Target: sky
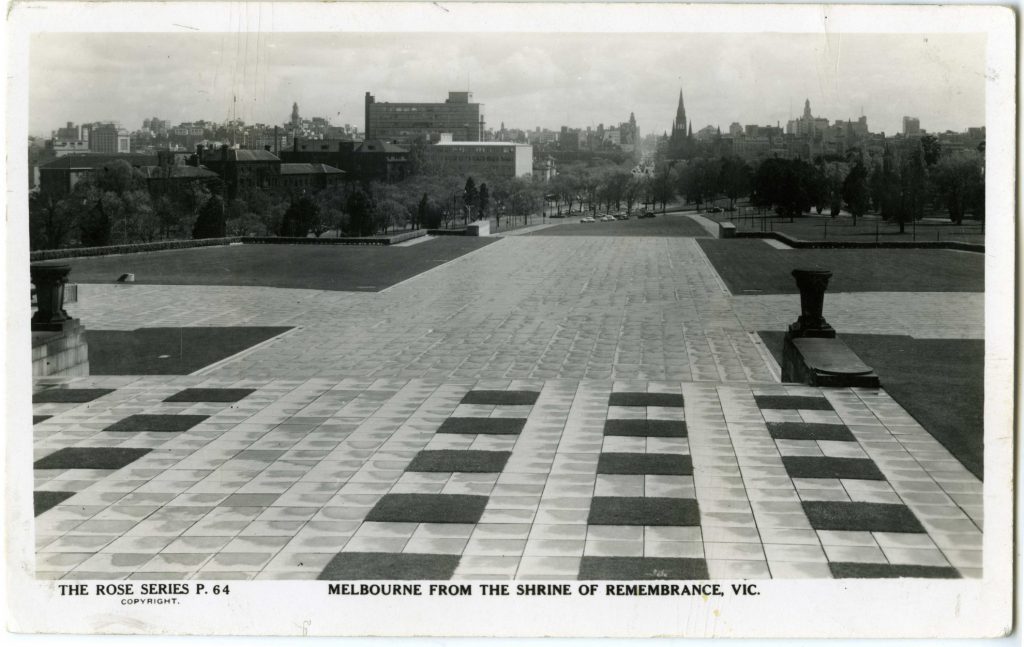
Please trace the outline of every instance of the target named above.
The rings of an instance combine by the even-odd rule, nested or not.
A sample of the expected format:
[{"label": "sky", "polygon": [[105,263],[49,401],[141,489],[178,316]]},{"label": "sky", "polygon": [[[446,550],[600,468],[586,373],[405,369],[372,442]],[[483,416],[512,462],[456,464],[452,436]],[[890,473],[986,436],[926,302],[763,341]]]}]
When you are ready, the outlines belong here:
[{"label": "sky", "polygon": [[46,136],[66,122],[116,121],[128,129],[141,129],[143,119],[155,116],[176,123],[201,119],[220,121],[237,117],[249,123],[283,124],[289,117],[294,100],[304,118],[327,117],[335,125],[353,124],[362,130],[364,92],[372,92],[378,101],[442,102],[450,91],[470,90],[483,109],[488,127],[557,128],[619,124],[635,114],[641,134],[666,131],[674,118],[680,89],[695,131],[707,125],[776,124],[801,115],[807,98],[815,116],[837,120],[866,116],[872,132],[898,133],[904,115],[916,116],[928,131],[960,130],[985,124],[985,36],[966,34],[576,34],[313,33],[299,34],[247,32],[206,34],[35,34],[31,38],[29,64],[29,133]]}]

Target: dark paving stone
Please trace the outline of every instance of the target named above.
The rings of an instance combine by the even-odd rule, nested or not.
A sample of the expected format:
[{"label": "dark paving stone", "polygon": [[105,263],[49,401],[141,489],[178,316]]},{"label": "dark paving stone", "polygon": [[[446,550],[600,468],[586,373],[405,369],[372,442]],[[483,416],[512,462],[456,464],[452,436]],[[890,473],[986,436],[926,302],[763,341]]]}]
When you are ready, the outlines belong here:
[{"label": "dark paving stone", "polygon": [[236,402],[255,392],[255,389],[213,388],[187,388],[165,399],[164,402]]},{"label": "dark paving stone", "polygon": [[786,456],[782,458],[788,474],[792,478],[830,478],[876,480],[886,480],[884,476],[872,460],[861,458],[810,457],[798,456]]},{"label": "dark paving stone", "polygon": [[33,403],[83,403],[92,401],[113,392],[115,389],[87,389],[65,388],[51,388],[33,394]]},{"label": "dark paving stone", "polygon": [[604,436],[634,436],[657,437],[687,437],[687,427],[685,421],[650,420],[642,419],[610,419],[605,421]]},{"label": "dark paving stone", "polygon": [[418,453],[409,466],[406,471],[415,472],[501,472],[511,455],[510,451],[447,450],[446,450],[426,450]]},{"label": "dark paving stone", "polygon": [[33,425],[37,424],[51,418],[51,415],[33,415]]},{"label": "dark paving stone", "polygon": [[513,418],[454,417],[445,420],[436,433],[475,434],[515,435],[521,433],[527,419]]},{"label": "dark paving stone", "polygon": [[924,533],[925,530],[909,508],[901,504],[888,504],[853,502],[803,501],[802,505],[813,528],[817,530]]},{"label": "dark paving stone", "polygon": [[792,409],[815,410],[833,410],[833,408],[826,398],[822,397],[808,396],[788,396],[755,395],[754,397],[758,407],[761,409]]},{"label": "dark paving stone", "polygon": [[34,469],[92,469],[115,470],[133,462],[151,451],[147,448],[101,447],[72,447],[59,450],[40,459],[34,463]]},{"label": "dark paving stone", "polygon": [[525,391],[476,390],[470,390],[461,401],[462,404],[497,405],[534,405],[539,395],[539,392]]},{"label": "dark paving stone", "polygon": [[[289,330],[289,327],[222,327],[201,326],[197,327],[174,327],[144,328],[128,331],[86,330],[91,375],[185,375],[224,359]],[[100,283],[108,283],[125,270],[118,270]],[[206,269],[204,275],[220,274]],[[125,262],[126,256],[120,256],[121,262]]]},{"label": "dark paving stone", "polygon": [[34,516],[38,516],[52,508],[75,494],[75,492],[37,491],[33,493],[34,511]]},{"label": "dark paving stone", "polygon": [[593,497],[591,507],[587,523],[595,525],[639,525],[662,526],[697,526],[701,524],[698,505],[696,499],[648,497]]},{"label": "dark paving stone", "polygon": [[957,579],[961,577],[958,571],[951,567],[859,563],[839,562],[830,562],[829,567],[834,578],[840,579],[849,578],[936,578]]},{"label": "dark paving stone", "polygon": [[388,494],[382,497],[366,517],[366,521],[438,523],[477,523],[481,517],[488,500],[487,496],[447,494]]},{"label": "dark paving stone", "polygon": [[281,496],[278,494],[261,494],[237,493],[229,496],[218,504],[218,507],[266,507],[271,505]]},{"label": "dark paving stone", "polygon": [[609,399],[609,406],[649,406],[672,407],[684,407],[684,399],[681,394],[659,393],[619,392],[617,393],[611,393]]},{"label": "dark paving stone", "polygon": [[597,474],[640,474],[663,475],[693,475],[692,459],[689,455],[669,454],[634,453],[602,453],[599,458]]},{"label": "dark paving stone", "polygon": [[460,555],[398,553],[342,552],[333,558],[325,567],[317,579],[324,580],[447,580],[451,578],[460,560]]},{"label": "dark paving stone", "polygon": [[709,575],[705,559],[687,558],[616,557],[606,557],[584,556],[581,561],[578,580],[683,580],[708,579]]},{"label": "dark paving stone", "polygon": [[135,414],[123,419],[104,429],[104,431],[113,431],[132,432],[137,431],[160,432],[185,432],[209,417],[204,415],[169,415]]},{"label": "dark paving stone", "polygon": [[779,423],[767,423],[768,430],[773,439],[807,440],[850,441],[856,441],[855,437],[845,425],[793,422],[783,422]]}]

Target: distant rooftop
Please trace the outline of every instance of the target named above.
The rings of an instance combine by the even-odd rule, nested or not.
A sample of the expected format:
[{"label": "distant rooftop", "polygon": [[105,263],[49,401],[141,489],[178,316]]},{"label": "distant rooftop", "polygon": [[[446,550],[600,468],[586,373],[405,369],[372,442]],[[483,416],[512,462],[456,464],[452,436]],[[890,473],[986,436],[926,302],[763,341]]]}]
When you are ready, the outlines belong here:
[{"label": "distant rooftop", "polygon": [[343,174],[344,171],[325,164],[313,163],[281,163],[280,175],[318,174],[329,175]]},{"label": "distant rooftop", "polygon": [[112,154],[81,153],[63,156],[41,165],[40,169],[68,169],[97,168],[109,162],[117,160],[123,160],[134,166],[140,166],[155,165],[158,161],[155,155],[136,154],[132,153]]},{"label": "distant rooftop", "polygon": [[153,165],[142,166],[138,168],[146,178],[191,178],[198,179],[219,177],[216,173],[205,168],[179,164],[161,167]]},{"label": "distant rooftop", "polygon": [[365,140],[356,147],[354,152],[359,153],[379,152],[392,153],[409,153],[408,149],[402,147],[383,140]]},{"label": "distant rooftop", "polygon": [[491,147],[508,146],[521,146],[526,147],[532,145],[523,143],[509,142],[500,142],[488,141],[484,142],[474,141],[459,141],[443,140],[435,143],[434,146],[487,146]]}]

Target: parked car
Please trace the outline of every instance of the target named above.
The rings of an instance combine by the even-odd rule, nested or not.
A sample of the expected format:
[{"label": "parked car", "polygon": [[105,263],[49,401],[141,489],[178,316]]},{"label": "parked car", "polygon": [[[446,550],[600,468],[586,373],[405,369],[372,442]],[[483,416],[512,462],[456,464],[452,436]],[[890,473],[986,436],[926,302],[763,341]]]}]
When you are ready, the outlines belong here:
[{"label": "parked car", "polygon": [[614,216],[610,215],[606,215],[599,219],[603,222],[609,222],[617,220]]},{"label": "parked car", "polygon": [[625,214],[621,214],[617,216],[616,217],[617,220],[629,220],[629,215]]},{"label": "parked car", "polygon": [[595,221],[596,220],[592,217],[588,216],[583,218],[579,221],[582,223],[594,223]]},{"label": "parked car", "polygon": [[725,210],[724,209],[720,207],[712,207],[707,210],[707,213],[721,213]]}]

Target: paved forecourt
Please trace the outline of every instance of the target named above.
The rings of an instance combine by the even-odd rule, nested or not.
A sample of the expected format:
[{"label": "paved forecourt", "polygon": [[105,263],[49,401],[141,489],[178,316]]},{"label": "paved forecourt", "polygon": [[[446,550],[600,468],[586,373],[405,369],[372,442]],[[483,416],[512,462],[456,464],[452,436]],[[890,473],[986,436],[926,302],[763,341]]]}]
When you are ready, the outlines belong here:
[{"label": "paved forecourt", "polygon": [[[799,577],[979,577],[981,562],[981,484],[883,391],[781,385],[763,348],[748,321],[747,299],[730,295],[692,238],[510,237],[376,294],[246,287],[85,285],[74,311],[92,330],[166,326],[290,326],[295,328],[242,355],[188,376],[110,376],[38,380],[34,405],[38,576],[47,578],[370,579],[651,579]],[[901,293],[900,302],[916,299],[924,318],[949,305],[931,296]],[[960,337],[976,336],[972,321],[962,321]]]}]

